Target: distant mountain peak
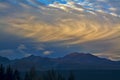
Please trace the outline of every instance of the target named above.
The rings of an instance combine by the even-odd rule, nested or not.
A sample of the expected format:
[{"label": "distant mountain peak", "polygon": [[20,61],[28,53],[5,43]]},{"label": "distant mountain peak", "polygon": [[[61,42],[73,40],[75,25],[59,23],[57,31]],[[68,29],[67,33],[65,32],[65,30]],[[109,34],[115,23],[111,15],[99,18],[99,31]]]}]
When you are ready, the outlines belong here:
[{"label": "distant mountain peak", "polygon": [[8,58],[0,56],[0,64],[4,64],[5,62],[5,64],[9,62],[10,60]]},{"label": "distant mountain peak", "polygon": [[102,61],[102,62],[106,61],[110,61],[110,60],[103,58],[98,57],[98,56],[93,55],[89,53],[83,53],[73,52],[75,53],[71,53],[63,57],[64,60],[68,60],[71,61],[72,60],[74,62],[85,62],[83,63],[88,62],[92,63],[90,62],[97,62],[95,61],[100,62]]},{"label": "distant mountain peak", "polygon": [[39,56],[32,55],[21,59],[10,61],[5,61],[8,59],[0,57],[0,64],[8,64],[13,65],[11,66],[20,70],[26,70],[32,67],[33,66],[34,66],[38,69],[36,70],[48,70],[54,68],[59,70],[62,69],[67,70],[65,69],[69,70],[67,69],[73,70],[78,69],[76,70],[81,69],[119,69],[120,71],[120,62],[116,61],[112,61],[104,58],[100,58],[89,53],[81,53],[75,52],[71,53],[63,57],[59,58],[50,58]]},{"label": "distant mountain peak", "polygon": [[95,56],[89,53],[84,53],[74,52],[72,53],[71,53],[63,57],[73,57],[86,56]]},{"label": "distant mountain peak", "polygon": [[10,60],[8,58],[0,56],[0,59],[3,60]]},{"label": "distant mountain peak", "polygon": [[31,56],[27,56],[30,57],[37,57],[34,55],[29,55]]}]

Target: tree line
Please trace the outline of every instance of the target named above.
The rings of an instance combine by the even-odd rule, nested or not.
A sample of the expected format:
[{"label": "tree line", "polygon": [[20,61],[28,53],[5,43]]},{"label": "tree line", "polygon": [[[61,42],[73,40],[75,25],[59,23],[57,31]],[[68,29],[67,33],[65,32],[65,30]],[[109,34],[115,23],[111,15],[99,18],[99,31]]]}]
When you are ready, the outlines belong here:
[{"label": "tree line", "polygon": [[61,74],[58,72],[54,70],[50,70],[46,71],[43,73],[39,74],[33,66],[29,71],[26,71],[24,75],[21,76],[20,70],[19,72],[16,68],[15,70],[11,68],[11,66],[10,65],[6,67],[4,67],[1,63],[0,68],[0,80],[75,80],[75,78],[72,72],[71,71],[68,77],[69,78],[66,78]]}]

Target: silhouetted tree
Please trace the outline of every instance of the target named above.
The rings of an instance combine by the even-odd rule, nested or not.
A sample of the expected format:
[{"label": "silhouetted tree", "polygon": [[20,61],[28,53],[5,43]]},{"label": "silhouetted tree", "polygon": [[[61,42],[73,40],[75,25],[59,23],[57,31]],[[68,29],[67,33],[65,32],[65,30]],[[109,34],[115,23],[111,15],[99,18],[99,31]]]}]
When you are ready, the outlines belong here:
[{"label": "silhouetted tree", "polygon": [[44,75],[44,80],[58,80],[56,79],[57,77],[56,72],[54,70],[51,70],[47,71],[47,72],[45,76]]},{"label": "silhouetted tree", "polygon": [[38,79],[39,80],[44,80],[44,76],[45,75],[41,74]]},{"label": "silhouetted tree", "polygon": [[65,80],[63,76],[54,70],[51,70],[47,71],[46,75],[44,75],[44,80]]},{"label": "silhouetted tree", "polygon": [[37,80],[37,75],[35,67],[33,67],[29,70],[31,71],[26,72],[25,77],[24,75],[24,80]]},{"label": "silhouetted tree", "polygon": [[6,80],[13,80],[13,71],[10,66],[11,65],[9,65],[6,70],[5,79]]},{"label": "silhouetted tree", "polygon": [[24,80],[31,80],[30,77],[29,73],[27,71],[24,78]]},{"label": "silhouetted tree", "polygon": [[58,80],[65,80],[65,79],[62,75],[58,73]]},{"label": "silhouetted tree", "polygon": [[30,80],[36,80],[37,79],[37,75],[35,67],[32,67],[30,70],[29,74],[30,78]]},{"label": "silhouetted tree", "polygon": [[68,80],[75,80],[75,78],[72,72],[70,72],[70,74],[68,78]]},{"label": "silhouetted tree", "polygon": [[4,80],[5,70],[2,64],[0,66],[0,80]]},{"label": "silhouetted tree", "polygon": [[20,80],[20,72],[17,70],[15,70],[14,73],[14,80]]},{"label": "silhouetted tree", "polygon": [[[37,77],[37,73],[34,67],[33,67],[29,70],[31,71],[26,72],[25,77],[24,75],[24,80],[64,80],[66,79],[62,76],[64,75],[62,75],[56,71],[54,70],[50,70],[42,74],[41,74],[40,78],[38,75]],[[10,64],[6,69],[2,66],[4,65],[0,65],[0,80],[22,80],[20,76],[20,72],[17,70],[13,71],[13,70],[10,66]],[[75,80],[75,78],[72,72],[71,72],[68,77],[68,80]]]}]

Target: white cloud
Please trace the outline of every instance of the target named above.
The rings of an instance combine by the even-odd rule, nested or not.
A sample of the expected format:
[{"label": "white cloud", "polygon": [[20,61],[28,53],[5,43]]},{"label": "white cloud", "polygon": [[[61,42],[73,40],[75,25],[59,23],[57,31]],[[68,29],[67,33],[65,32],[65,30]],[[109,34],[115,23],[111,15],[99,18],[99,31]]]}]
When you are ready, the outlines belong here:
[{"label": "white cloud", "polygon": [[27,49],[25,45],[23,44],[22,44],[18,46],[18,50],[22,50]]},{"label": "white cloud", "polygon": [[53,53],[53,51],[44,51],[43,54],[45,55],[49,55]]},{"label": "white cloud", "polygon": [[6,9],[10,7],[9,5],[2,3],[0,3],[0,9]]},{"label": "white cloud", "polygon": [[29,53],[26,54],[22,57],[28,57],[32,55],[33,54],[27,54]]},{"label": "white cloud", "polygon": [[109,8],[110,11],[117,11],[117,9],[113,7]]},{"label": "white cloud", "polygon": [[119,16],[115,13],[109,13],[113,16],[117,16],[115,17]]},{"label": "white cloud", "polygon": [[37,47],[36,50],[41,51],[45,50],[45,48],[41,47]]},{"label": "white cloud", "polygon": [[1,56],[8,56],[14,53],[14,51],[10,49],[6,49],[8,50],[1,50],[0,53]]}]

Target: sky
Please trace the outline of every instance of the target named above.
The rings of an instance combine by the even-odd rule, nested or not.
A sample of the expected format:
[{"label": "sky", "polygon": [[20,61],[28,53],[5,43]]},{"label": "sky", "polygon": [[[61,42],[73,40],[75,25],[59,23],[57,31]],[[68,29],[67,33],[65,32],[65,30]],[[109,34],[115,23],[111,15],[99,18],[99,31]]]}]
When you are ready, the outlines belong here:
[{"label": "sky", "polygon": [[75,52],[88,53],[113,60],[120,60],[120,7],[120,0],[0,0],[0,56],[7,57],[10,59],[13,59],[25,57],[32,55],[50,57],[61,57],[69,53]]}]

